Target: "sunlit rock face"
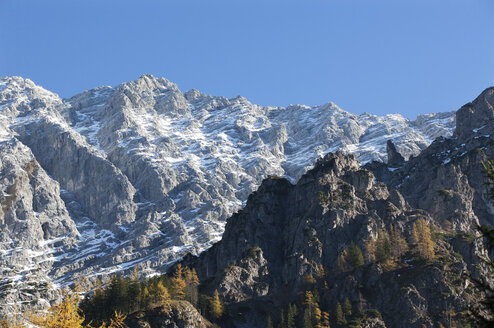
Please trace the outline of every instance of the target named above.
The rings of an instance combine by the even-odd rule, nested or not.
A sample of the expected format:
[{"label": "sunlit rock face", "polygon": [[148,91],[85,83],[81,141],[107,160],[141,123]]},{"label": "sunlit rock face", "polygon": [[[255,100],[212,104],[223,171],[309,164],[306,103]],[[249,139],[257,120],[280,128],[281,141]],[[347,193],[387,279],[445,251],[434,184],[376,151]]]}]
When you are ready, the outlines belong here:
[{"label": "sunlit rock face", "polygon": [[263,179],[269,176],[283,176],[295,183],[323,155],[338,150],[354,154],[362,162],[387,160],[387,141],[392,140],[398,152],[406,158],[417,155],[437,137],[450,137],[455,129],[455,112],[423,115],[412,121],[397,114],[383,116],[350,114],[331,103],[318,106],[291,105],[285,108],[258,106],[241,97],[230,99],[210,96],[193,89],[183,94],[174,83],[145,74],[137,80],[114,87],[98,87],[65,100],[26,79],[14,77],[0,79],[0,253],[0,304],[13,304],[35,300],[43,306],[57,295],[58,287],[81,277],[102,278],[138,265],[143,274],[156,274],[188,252],[197,254],[221,238],[227,218],[242,207],[251,193],[257,189]]}]

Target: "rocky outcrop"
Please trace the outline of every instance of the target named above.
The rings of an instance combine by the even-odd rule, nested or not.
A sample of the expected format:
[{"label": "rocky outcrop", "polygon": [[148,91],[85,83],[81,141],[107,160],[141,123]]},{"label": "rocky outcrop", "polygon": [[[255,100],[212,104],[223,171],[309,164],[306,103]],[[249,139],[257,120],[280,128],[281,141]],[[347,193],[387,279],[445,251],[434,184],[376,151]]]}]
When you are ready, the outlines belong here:
[{"label": "rocky outcrop", "polygon": [[172,301],[168,309],[161,307],[146,311],[135,313],[129,316],[126,320],[126,324],[131,328],[207,328],[212,327],[211,323],[202,317],[192,305],[186,301]]},{"label": "rocky outcrop", "polygon": [[[353,242],[364,251],[368,240],[375,240],[380,232],[392,226],[400,231],[410,242],[413,223],[423,217],[438,231],[443,231],[441,224],[428,212],[412,208],[398,190],[389,190],[384,184],[376,182],[372,173],[361,168],[355,157],[337,153],[326,155],[293,186],[288,180],[273,177],[264,181],[256,192],[251,195],[244,209],[229,219],[222,240],[198,257],[188,256],[182,264],[195,267],[203,284],[203,292],[210,293],[217,289],[231,308],[231,313],[235,313],[240,306],[243,314],[229,317],[227,323],[233,327],[261,327],[266,323],[258,320],[286,308],[289,302],[297,302],[300,292],[314,287],[307,286],[307,276],[316,277],[322,265],[325,275],[312,283],[323,287],[320,291],[320,305],[333,314],[337,302],[343,303],[346,297],[361,314],[376,308],[387,327],[432,327],[446,320],[444,313],[450,306],[455,313],[466,311],[478,294],[468,281],[468,270],[476,271],[475,265],[480,263],[481,247],[479,243],[467,244],[468,262],[454,251],[455,239],[437,240],[435,250],[442,260],[435,262],[420,261],[410,252],[391,268],[371,263],[350,271],[341,271],[337,265],[339,255]],[[458,322],[471,320],[463,316]]]},{"label": "rocky outcrop", "polygon": [[387,140],[387,165],[392,168],[395,168],[401,166],[405,161],[405,160],[401,154],[397,151],[395,146],[391,140]]}]

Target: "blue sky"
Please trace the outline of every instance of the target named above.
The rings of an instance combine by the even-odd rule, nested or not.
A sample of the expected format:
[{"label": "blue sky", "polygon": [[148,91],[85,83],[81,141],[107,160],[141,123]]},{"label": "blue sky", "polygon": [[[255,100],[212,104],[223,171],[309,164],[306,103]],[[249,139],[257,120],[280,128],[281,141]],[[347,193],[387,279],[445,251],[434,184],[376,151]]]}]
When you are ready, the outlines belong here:
[{"label": "blue sky", "polygon": [[289,1],[225,0],[129,1],[121,0],[49,1],[0,0],[0,76],[17,75],[29,78],[38,84],[65,97],[102,85],[114,85],[135,79],[145,73],[167,78],[177,84],[183,92],[193,87],[209,94],[231,97],[241,95],[258,104],[282,106],[298,103],[314,105],[332,101],[352,113],[370,112],[375,114],[400,113],[410,118],[422,113],[453,110],[472,100],[486,87],[494,85],[494,0],[323,0]]}]

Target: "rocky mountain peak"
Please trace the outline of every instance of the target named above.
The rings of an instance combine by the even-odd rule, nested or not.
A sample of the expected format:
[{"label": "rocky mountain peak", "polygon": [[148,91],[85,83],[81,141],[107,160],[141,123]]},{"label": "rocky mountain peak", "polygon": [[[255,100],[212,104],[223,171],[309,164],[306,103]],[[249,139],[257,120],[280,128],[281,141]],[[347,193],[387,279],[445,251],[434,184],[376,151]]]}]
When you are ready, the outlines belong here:
[{"label": "rocky mountain peak", "polygon": [[397,151],[395,146],[393,142],[389,139],[387,142],[387,163],[389,167],[395,168],[401,166],[405,161],[405,160],[401,154]]},{"label": "rocky mountain peak", "polygon": [[483,91],[474,101],[463,106],[456,112],[457,127],[456,125],[455,135],[463,141],[472,136],[472,132],[476,133],[479,132],[483,134],[491,134],[494,130],[492,123],[494,120],[494,87],[490,87]]},{"label": "rocky mountain peak", "polygon": [[[253,104],[241,97],[230,98],[211,96],[192,90],[184,95],[173,82],[144,74],[140,79],[113,87],[99,87],[65,100],[23,78],[8,78],[0,80],[0,163],[8,156],[20,157],[28,149],[48,182],[36,189],[42,199],[58,210],[60,224],[46,225],[46,218],[39,210],[41,201],[34,207],[29,204],[30,191],[26,183],[15,211],[30,213],[24,215],[31,229],[14,236],[8,233],[18,224],[3,218],[15,216],[10,205],[0,216],[0,222],[8,222],[0,231],[0,260],[25,240],[45,236],[42,242],[58,246],[50,248],[50,261],[34,264],[24,271],[17,266],[8,274],[0,273],[0,278],[9,283],[16,277],[23,277],[16,286],[29,285],[31,275],[36,277],[38,271],[63,285],[82,276],[105,277],[114,272],[125,271],[137,265],[144,274],[155,274],[189,252],[198,254],[221,238],[227,219],[241,208],[266,177],[272,176],[267,186],[288,185],[294,183],[321,157],[326,166],[320,173],[320,165],[311,177],[319,180],[319,173],[353,184],[357,195],[372,189],[372,179],[364,172],[357,173],[359,165],[357,161],[384,160],[386,156],[386,141],[391,138],[403,155],[417,154],[429,144],[432,135],[438,134],[436,127],[442,128],[438,135],[451,136],[455,118],[452,113],[427,117],[418,125],[401,117],[357,116],[340,109],[330,103],[319,106],[265,107]],[[24,252],[18,263],[31,263],[34,253]],[[3,191],[12,188],[15,179],[0,180]],[[23,170],[26,160],[7,167],[13,170]],[[356,156],[345,156],[341,153],[324,156],[339,149]],[[10,303],[16,296],[16,290],[8,292]],[[25,182],[29,174],[18,177]],[[303,178],[310,184],[310,174]],[[10,195],[0,195],[10,201]]]}]

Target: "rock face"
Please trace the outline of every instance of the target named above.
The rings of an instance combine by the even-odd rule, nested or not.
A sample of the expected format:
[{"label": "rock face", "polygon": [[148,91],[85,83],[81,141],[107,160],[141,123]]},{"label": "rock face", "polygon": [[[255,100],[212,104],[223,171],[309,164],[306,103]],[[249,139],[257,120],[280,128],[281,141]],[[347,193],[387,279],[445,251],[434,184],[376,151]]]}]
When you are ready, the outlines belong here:
[{"label": "rock face", "polygon": [[[170,81],[145,75],[135,81],[113,87],[102,87],[87,91],[68,99],[63,99],[25,79],[14,77],[0,79],[0,159],[1,165],[0,260],[4,264],[0,273],[0,288],[0,312],[9,312],[3,304],[28,303],[30,299],[50,299],[56,296],[58,287],[81,277],[102,278],[138,265],[143,274],[154,274],[189,252],[196,254],[220,239],[227,218],[240,208],[266,176],[284,176],[294,183],[322,155],[339,149],[356,154],[364,162],[386,159],[386,141],[392,139],[398,151],[406,157],[416,155],[438,136],[451,137],[455,123],[454,112],[419,116],[414,122],[397,115],[377,116],[366,114],[357,116],[344,111],[332,103],[316,106],[263,107],[252,104],[242,97],[231,98],[213,97],[192,89],[184,94]],[[264,263],[247,261],[241,269],[256,267],[258,272],[245,292],[264,293]],[[32,288],[33,281],[45,281],[48,287]]]},{"label": "rock face", "polygon": [[[182,264],[196,268],[206,294],[217,289],[229,307],[229,313],[236,313],[241,308],[243,312],[224,319],[227,327],[264,327],[265,321],[259,319],[280,311],[299,299],[299,293],[320,286],[320,306],[334,313],[336,302],[343,303],[347,297],[355,310],[362,313],[377,309],[385,321],[369,320],[367,325],[379,327],[433,327],[446,320],[445,313],[450,310],[460,314],[478,301],[478,292],[467,279],[469,270],[481,274],[485,274],[476,269],[483,251],[481,243],[466,240],[462,233],[449,233],[445,240],[436,239],[435,246],[438,262],[422,262],[409,253],[392,267],[371,263],[346,272],[341,272],[337,265],[339,255],[353,243],[364,250],[369,240],[375,240],[380,232],[392,226],[403,234],[408,241],[412,240],[412,225],[420,218],[424,218],[438,231],[442,231],[441,222],[424,210],[414,209],[396,189],[389,190],[384,184],[375,182],[372,172],[361,168],[354,156],[338,153],[327,155],[294,186],[287,179],[271,178],[264,181],[256,192],[249,197],[246,207],[228,220],[222,240],[198,257],[187,256]],[[311,285],[307,283],[307,276],[318,277]],[[468,317],[458,318],[458,323],[470,321]],[[321,265],[325,270],[323,276],[319,276]]]},{"label": "rock face", "polygon": [[398,167],[402,165],[405,161],[405,160],[401,154],[397,151],[395,146],[391,140],[387,140],[387,165],[392,168]]},{"label": "rock face", "polygon": [[430,213],[442,224],[450,224],[456,229],[466,231],[470,230],[473,224],[477,223],[494,225],[493,217],[494,211],[488,199],[482,162],[494,158],[494,150],[492,146],[494,142],[494,88],[488,88],[474,101],[464,106],[457,111],[457,122],[458,126],[452,138],[439,138],[418,156],[411,159],[399,168],[391,170],[393,174],[389,174],[388,166],[381,163],[371,163],[366,166],[373,170],[377,177],[391,187],[397,188],[412,206],[426,210]]},{"label": "rock face", "polygon": [[148,311],[135,313],[130,316],[126,319],[126,324],[132,328],[207,328],[212,327],[212,324],[201,316],[193,306],[188,301],[172,301],[169,309],[157,308]]},{"label": "rock face", "polygon": [[[482,295],[469,278],[481,278],[493,285],[493,274],[481,261],[487,251],[474,233],[477,223],[493,225],[493,207],[488,198],[481,162],[493,158],[494,101],[492,88],[483,92],[473,103],[463,106],[457,113],[458,130],[452,138],[439,138],[417,156],[405,162],[390,142],[388,148],[390,163],[373,162],[361,167],[355,156],[339,153],[326,155],[294,185],[287,179],[270,177],[249,198],[245,207],[228,220],[222,240],[198,256],[187,256],[182,263],[196,269],[203,284],[202,291],[207,294],[217,289],[232,314],[223,320],[228,327],[264,327],[266,318],[300,299],[300,293],[319,286],[320,305],[324,310],[335,311],[336,303],[349,299],[354,310],[363,313],[378,311],[383,316],[367,320],[363,326],[390,327],[433,327],[455,323],[459,325],[470,323],[473,319],[465,315],[469,308],[478,306]],[[366,264],[349,270],[341,269],[341,255],[353,243],[362,250],[385,230],[390,231],[391,226],[405,237],[412,249],[392,266],[366,258]],[[433,231],[436,260],[422,261],[413,254],[412,225],[424,218]],[[371,254],[364,251],[365,258]],[[320,276],[321,266],[325,269]]]}]

